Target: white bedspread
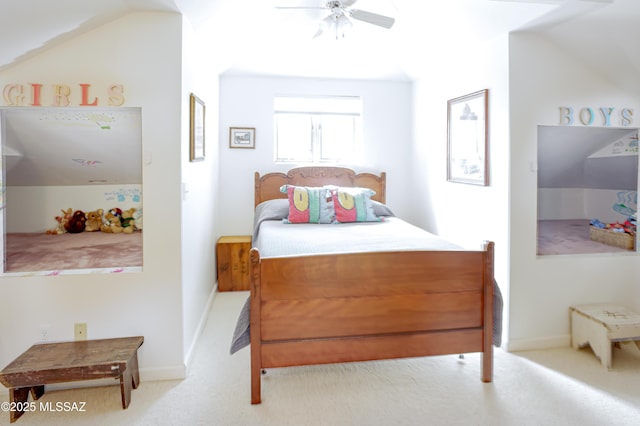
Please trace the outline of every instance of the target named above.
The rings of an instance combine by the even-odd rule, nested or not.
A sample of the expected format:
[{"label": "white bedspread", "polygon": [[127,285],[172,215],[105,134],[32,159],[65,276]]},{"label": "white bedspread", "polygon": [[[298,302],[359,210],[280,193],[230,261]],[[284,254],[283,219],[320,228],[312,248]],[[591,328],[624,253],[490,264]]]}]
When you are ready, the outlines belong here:
[{"label": "white bedspread", "polygon": [[271,220],[262,222],[256,239],[253,245],[259,249],[262,258],[295,255],[384,251],[421,250],[461,250],[460,247],[437,236],[429,233],[396,217],[385,217],[383,222],[327,224],[290,224]]}]

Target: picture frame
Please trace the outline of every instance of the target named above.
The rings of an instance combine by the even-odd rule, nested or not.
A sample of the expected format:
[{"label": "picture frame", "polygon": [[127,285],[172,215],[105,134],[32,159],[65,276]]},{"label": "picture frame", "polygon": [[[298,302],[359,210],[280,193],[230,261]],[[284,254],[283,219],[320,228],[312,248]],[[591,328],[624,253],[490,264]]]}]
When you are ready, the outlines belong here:
[{"label": "picture frame", "polygon": [[204,102],[191,92],[190,97],[190,162],[205,160],[205,114],[206,107]]},{"label": "picture frame", "polygon": [[230,127],[229,134],[229,148],[251,149],[255,149],[255,139],[256,129],[251,127]]},{"label": "picture frame", "polygon": [[485,186],[489,186],[488,129],[488,88],[452,99],[447,102],[447,181]]}]

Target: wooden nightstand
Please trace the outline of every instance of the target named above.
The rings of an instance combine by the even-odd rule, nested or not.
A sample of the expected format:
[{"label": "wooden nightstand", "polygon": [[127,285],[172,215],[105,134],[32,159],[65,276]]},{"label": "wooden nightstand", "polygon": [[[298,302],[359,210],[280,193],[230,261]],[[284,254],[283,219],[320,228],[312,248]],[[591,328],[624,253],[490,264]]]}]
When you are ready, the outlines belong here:
[{"label": "wooden nightstand", "polygon": [[249,254],[251,247],[251,236],[223,236],[218,239],[216,247],[218,286],[218,291],[248,291],[250,288],[250,263]]}]

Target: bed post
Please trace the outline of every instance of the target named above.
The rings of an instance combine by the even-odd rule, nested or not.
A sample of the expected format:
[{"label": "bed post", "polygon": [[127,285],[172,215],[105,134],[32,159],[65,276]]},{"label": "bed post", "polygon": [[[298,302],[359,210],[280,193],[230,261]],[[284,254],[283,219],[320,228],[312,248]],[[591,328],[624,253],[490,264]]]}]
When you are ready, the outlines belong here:
[{"label": "bed post", "polygon": [[254,176],[254,208],[262,201],[261,199],[260,186],[261,186],[260,173],[255,171]]},{"label": "bed post", "polygon": [[379,187],[381,192],[380,197],[381,202],[384,204],[386,203],[386,172],[381,172],[380,175],[380,183]]},{"label": "bed post", "polygon": [[494,243],[486,240],[483,244],[484,254],[484,286],[484,325],[483,338],[482,367],[482,373],[481,378],[483,382],[491,382],[493,373],[493,326],[494,314],[493,310],[494,294]]},{"label": "bed post", "polygon": [[257,248],[252,248],[250,252],[251,267],[250,322],[250,338],[251,360],[251,404],[257,404],[261,403],[261,331],[261,326],[260,322],[261,314],[260,273],[260,254]]}]

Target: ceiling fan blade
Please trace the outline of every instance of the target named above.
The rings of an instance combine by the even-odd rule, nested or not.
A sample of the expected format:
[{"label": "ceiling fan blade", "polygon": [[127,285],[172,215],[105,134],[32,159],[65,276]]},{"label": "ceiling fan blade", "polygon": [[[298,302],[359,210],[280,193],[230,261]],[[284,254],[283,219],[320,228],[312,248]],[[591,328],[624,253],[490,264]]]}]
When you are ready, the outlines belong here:
[{"label": "ceiling fan blade", "polygon": [[311,7],[306,7],[298,6],[300,7],[291,6],[293,7],[283,6],[277,6],[274,8],[279,9],[326,9],[326,7],[322,6],[318,6],[314,7],[310,6]]},{"label": "ceiling fan blade", "polygon": [[349,15],[354,19],[358,20],[383,27],[388,29],[392,27],[395,21],[394,18],[381,15],[357,9],[349,10]]},{"label": "ceiling fan blade", "polygon": [[345,7],[349,7],[354,5],[358,0],[343,0],[342,2],[342,6]]}]

